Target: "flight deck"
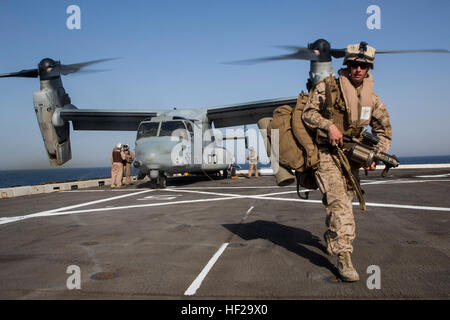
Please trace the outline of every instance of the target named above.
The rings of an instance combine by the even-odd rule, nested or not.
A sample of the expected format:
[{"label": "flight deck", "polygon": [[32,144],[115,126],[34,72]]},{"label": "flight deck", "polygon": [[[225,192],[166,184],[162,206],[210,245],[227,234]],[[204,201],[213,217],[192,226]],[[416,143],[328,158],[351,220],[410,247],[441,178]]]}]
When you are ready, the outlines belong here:
[{"label": "flight deck", "polygon": [[450,299],[450,168],[427,169],[392,169],[387,178],[380,178],[380,170],[361,176],[368,211],[361,212],[355,196],[354,205],[356,232],[352,261],[362,280],[354,283],[340,282],[335,266],[336,258],[326,254],[323,236],[325,229],[325,211],[319,191],[312,191],[308,200],[298,198],[295,186],[277,187],[273,175],[249,179],[242,175],[237,179],[226,179],[190,176],[169,179],[166,189],[151,189],[148,182],[138,180],[130,187],[111,190],[108,186],[25,196],[0,200],[0,299],[389,299]]}]

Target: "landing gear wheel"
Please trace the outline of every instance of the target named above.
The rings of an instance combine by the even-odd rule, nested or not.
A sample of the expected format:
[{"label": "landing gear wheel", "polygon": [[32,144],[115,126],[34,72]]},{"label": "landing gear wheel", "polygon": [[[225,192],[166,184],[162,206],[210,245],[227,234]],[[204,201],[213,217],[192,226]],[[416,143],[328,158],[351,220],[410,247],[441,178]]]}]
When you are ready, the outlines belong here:
[{"label": "landing gear wheel", "polygon": [[137,177],[138,180],[141,180],[145,178],[146,174],[146,173],[139,172],[138,176]]},{"label": "landing gear wheel", "polygon": [[157,187],[157,180],[159,179],[155,179],[153,178],[151,179],[150,180],[150,188],[152,189],[156,189]]},{"label": "landing gear wheel", "polygon": [[222,175],[223,179],[227,179],[229,174],[229,170],[228,169],[224,169],[226,170],[223,170],[223,174]]},{"label": "landing gear wheel", "polygon": [[162,189],[166,188],[167,186],[167,176],[163,174],[158,177],[158,187]]}]

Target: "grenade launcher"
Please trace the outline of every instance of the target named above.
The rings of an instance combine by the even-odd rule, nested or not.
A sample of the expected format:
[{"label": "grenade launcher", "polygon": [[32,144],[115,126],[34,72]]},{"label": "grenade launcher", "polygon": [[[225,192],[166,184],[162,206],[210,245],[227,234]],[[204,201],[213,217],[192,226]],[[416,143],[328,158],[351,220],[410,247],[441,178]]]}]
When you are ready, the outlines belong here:
[{"label": "grenade launcher", "polygon": [[377,145],[380,141],[379,137],[376,136],[366,131],[364,131],[359,138],[344,136],[344,149],[349,160],[350,160],[359,164],[365,168],[370,166],[373,162],[382,162],[385,164],[385,168],[382,173],[381,176],[385,177],[391,167],[398,167],[400,163],[395,155],[390,155],[386,153],[379,151]]}]

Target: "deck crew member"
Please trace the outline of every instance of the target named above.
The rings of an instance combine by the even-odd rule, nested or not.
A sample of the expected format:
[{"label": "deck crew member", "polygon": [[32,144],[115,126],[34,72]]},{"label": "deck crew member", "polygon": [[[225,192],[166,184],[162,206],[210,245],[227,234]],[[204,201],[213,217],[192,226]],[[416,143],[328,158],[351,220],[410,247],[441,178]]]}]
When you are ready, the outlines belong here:
[{"label": "deck crew member", "polygon": [[247,161],[248,159],[250,163],[249,166],[248,177],[249,179],[252,175],[253,170],[255,170],[255,177],[258,177],[258,170],[257,165],[258,157],[257,153],[251,145],[249,148],[249,154],[247,157]]},{"label": "deck crew member", "polygon": [[111,175],[111,188],[121,188],[122,184],[123,172],[123,165],[122,161],[126,160],[125,159],[125,154],[122,150],[122,144],[120,143],[113,148],[110,160],[112,164]]},{"label": "deck crew member", "polygon": [[124,168],[125,182],[125,186],[129,186],[131,182],[131,164],[134,160],[135,156],[134,155],[129,148],[130,147],[126,144],[124,144],[123,147],[123,151],[125,155],[125,159],[123,162]]}]

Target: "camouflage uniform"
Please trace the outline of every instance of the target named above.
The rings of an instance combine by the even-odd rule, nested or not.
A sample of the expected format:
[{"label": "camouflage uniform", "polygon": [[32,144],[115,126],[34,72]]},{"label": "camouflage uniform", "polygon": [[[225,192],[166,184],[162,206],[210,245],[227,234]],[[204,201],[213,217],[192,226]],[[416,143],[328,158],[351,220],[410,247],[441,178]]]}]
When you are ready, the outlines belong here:
[{"label": "camouflage uniform", "polygon": [[[326,221],[327,231],[325,235],[328,253],[332,255],[337,255],[344,252],[353,253],[353,248],[352,243],[355,237],[355,225],[353,213],[352,202],[354,195],[354,191],[350,190],[344,175],[337,156],[333,151],[330,145],[319,145],[320,166],[316,173],[316,179],[320,189],[323,194],[323,202],[326,208],[327,216]],[[325,83],[322,81],[317,83],[310,96],[303,113],[302,117],[306,126],[313,130],[322,130],[326,136],[328,133],[328,129],[333,122],[332,120],[324,118],[321,114],[326,100],[325,96]],[[372,129],[372,133],[376,134],[380,139],[379,145],[383,152],[387,152],[390,146],[391,142],[392,131],[387,110],[384,104],[374,92],[372,95],[372,111],[370,119],[368,121]],[[358,168],[353,168],[352,172],[358,179]],[[358,97],[362,86],[357,89]]]}]

